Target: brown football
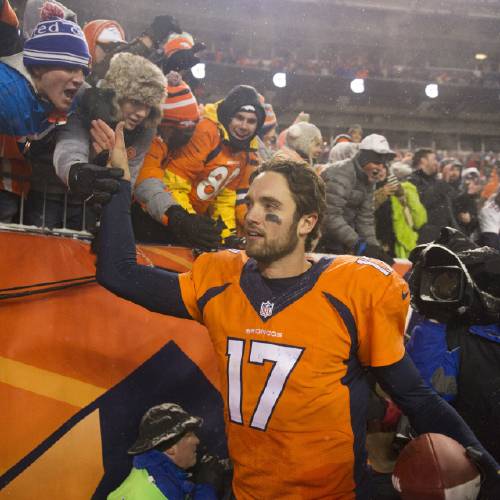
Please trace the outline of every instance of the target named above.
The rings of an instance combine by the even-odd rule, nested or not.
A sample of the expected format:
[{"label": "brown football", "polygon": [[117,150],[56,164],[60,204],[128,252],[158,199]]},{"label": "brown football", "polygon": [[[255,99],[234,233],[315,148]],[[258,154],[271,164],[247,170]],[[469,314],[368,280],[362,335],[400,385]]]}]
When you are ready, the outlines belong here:
[{"label": "brown football", "polygon": [[464,447],[451,438],[441,434],[428,433],[421,435],[409,443],[403,450],[397,460],[392,479],[395,489],[400,493],[403,500],[474,500],[479,496],[480,482],[480,475],[478,470],[467,456]]}]

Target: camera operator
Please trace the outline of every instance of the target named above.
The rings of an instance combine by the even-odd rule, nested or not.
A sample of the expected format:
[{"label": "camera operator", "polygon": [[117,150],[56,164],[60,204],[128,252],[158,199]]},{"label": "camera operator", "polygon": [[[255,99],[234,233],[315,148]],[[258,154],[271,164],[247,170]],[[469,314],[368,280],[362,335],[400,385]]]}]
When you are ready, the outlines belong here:
[{"label": "camera operator", "polygon": [[498,460],[500,459],[500,252],[489,247],[478,247],[457,230],[444,228],[439,239],[428,245],[416,247],[410,258],[415,265],[410,280],[413,307],[425,319],[413,329],[407,350],[423,377],[442,397],[451,402],[489,452]]}]

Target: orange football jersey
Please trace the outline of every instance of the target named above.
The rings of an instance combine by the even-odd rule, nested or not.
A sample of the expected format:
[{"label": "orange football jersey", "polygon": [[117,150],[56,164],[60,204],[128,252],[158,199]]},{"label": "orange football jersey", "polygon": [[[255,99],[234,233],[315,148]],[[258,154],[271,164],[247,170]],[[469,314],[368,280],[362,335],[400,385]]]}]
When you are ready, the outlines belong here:
[{"label": "orange football jersey", "polygon": [[180,275],[182,298],[191,316],[206,325],[214,345],[221,374],[229,452],[234,464],[233,490],[238,499],[344,499],[365,498],[367,485],[365,441],[366,417],[369,390],[364,367],[391,365],[404,356],[403,333],[409,301],[408,286],[391,268],[380,262],[361,257],[343,256],[321,259],[282,293],[274,295],[258,271],[255,261],[237,251],[204,254],[196,260],[191,272]]}]

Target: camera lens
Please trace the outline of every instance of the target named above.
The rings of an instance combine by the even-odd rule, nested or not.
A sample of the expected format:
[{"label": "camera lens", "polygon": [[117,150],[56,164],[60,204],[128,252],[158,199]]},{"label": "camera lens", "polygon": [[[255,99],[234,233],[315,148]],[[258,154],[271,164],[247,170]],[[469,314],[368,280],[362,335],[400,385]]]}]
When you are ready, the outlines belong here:
[{"label": "camera lens", "polygon": [[430,286],[430,290],[431,294],[435,300],[444,301],[451,301],[458,300],[460,295],[461,283],[460,276],[458,273],[451,270],[443,270],[433,276]]}]

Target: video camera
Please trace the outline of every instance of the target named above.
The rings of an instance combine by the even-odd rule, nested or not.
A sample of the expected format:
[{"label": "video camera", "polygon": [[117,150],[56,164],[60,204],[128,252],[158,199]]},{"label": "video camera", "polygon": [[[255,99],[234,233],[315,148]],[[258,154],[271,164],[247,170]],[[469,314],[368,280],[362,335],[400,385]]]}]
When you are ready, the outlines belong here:
[{"label": "video camera", "polygon": [[412,307],[425,317],[445,323],[455,320],[468,322],[472,324],[490,324],[500,321],[500,252],[488,247],[479,247],[457,230],[450,228],[443,228],[439,239],[428,245],[421,245],[414,249],[410,256],[414,266],[409,282],[411,294]]}]

